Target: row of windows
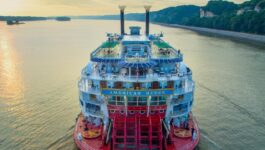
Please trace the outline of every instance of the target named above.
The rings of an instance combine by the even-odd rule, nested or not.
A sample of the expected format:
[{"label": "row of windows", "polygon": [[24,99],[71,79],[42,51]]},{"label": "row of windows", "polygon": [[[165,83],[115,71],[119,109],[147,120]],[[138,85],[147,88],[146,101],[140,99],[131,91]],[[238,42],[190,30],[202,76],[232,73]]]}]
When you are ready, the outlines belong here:
[{"label": "row of windows", "polygon": [[[127,97],[129,107],[130,106],[146,106],[147,104],[147,99],[149,98],[145,97]],[[165,96],[153,96],[150,101],[150,105],[165,105],[166,103],[166,101],[167,97]],[[108,104],[113,105],[125,105],[125,101],[124,96],[113,96],[109,99]]]},{"label": "row of windows", "polygon": [[[145,114],[148,112],[144,110],[135,111],[137,110],[131,110],[127,112],[129,113],[127,114],[137,114],[135,113]],[[109,112],[113,114],[114,113],[118,113],[123,114],[126,112],[123,110],[118,111],[120,110],[109,110]],[[166,110],[162,109],[158,111],[151,110],[150,113],[150,114],[154,114],[158,112],[160,113],[164,113],[165,111]]]},{"label": "row of windows", "polygon": [[[110,85],[109,86],[107,81],[100,81],[100,87],[103,88],[112,88],[112,87],[116,89],[132,88],[133,89],[147,89],[145,88],[153,89],[170,88],[180,88],[184,86],[185,85],[185,81],[181,82],[174,86],[174,84],[177,84],[173,81],[167,81],[167,82],[162,84],[162,83],[157,81],[150,83],[143,83],[137,82],[133,83],[121,82],[115,82],[113,86]],[[93,83],[92,86],[93,88]]]}]

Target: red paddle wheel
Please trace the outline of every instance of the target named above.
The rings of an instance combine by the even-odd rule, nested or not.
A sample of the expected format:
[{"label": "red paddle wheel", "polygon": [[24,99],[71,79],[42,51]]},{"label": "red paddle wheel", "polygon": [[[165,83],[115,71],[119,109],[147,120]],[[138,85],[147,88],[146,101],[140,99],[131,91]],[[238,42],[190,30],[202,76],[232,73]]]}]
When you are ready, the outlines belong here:
[{"label": "red paddle wheel", "polygon": [[154,116],[156,117],[115,117],[113,121],[113,128],[112,137],[113,149],[118,150],[130,150],[137,149],[142,150],[147,149],[158,150],[162,149],[162,133],[161,120],[159,116]]}]

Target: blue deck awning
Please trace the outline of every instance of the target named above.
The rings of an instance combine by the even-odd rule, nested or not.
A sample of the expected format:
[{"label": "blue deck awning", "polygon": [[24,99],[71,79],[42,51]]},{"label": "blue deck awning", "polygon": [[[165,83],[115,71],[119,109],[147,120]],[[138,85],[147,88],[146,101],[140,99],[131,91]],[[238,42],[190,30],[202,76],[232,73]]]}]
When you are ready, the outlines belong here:
[{"label": "blue deck awning", "polygon": [[158,63],[171,63],[182,62],[183,61],[183,57],[179,57],[175,58],[151,58],[152,60]]},{"label": "blue deck awning", "polygon": [[95,57],[91,57],[91,61],[96,62],[109,63],[116,63],[120,61],[122,59],[118,58],[105,58]]},{"label": "blue deck awning", "polygon": [[141,68],[149,68],[154,67],[157,63],[153,61],[145,62],[131,62],[129,63],[127,62],[122,61],[117,64],[121,67],[125,67],[126,69],[126,67]]}]

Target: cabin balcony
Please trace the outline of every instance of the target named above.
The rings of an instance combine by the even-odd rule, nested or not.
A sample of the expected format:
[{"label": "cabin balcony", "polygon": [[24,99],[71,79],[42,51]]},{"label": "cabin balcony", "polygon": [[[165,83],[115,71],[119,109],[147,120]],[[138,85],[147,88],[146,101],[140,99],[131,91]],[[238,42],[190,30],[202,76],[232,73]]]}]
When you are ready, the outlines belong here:
[{"label": "cabin balcony", "polygon": [[83,92],[91,94],[100,95],[101,93],[101,88],[100,90],[99,86],[93,86],[89,83],[89,79],[87,78],[81,78],[83,79],[79,80],[78,85],[80,92]]},{"label": "cabin balcony", "polygon": [[82,101],[90,103],[95,105],[99,105],[103,103],[104,103],[104,99],[100,96],[102,95],[97,95],[86,92],[80,92],[79,94],[80,98]]},{"label": "cabin balcony", "polygon": [[96,78],[90,78],[96,76],[89,76],[87,77],[82,77],[78,84],[79,88],[81,92],[89,93],[90,94],[101,95],[101,90],[104,89],[115,89],[119,90],[120,89],[124,89],[128,91],[137,90],[147,90],[145,91],[154,90],[164,90],[173,89],[173,94],[176,95],[193,92],[194,88],[194,82],[191,80],[187,78],[171,78],[155,77],[157,78],[147,77],[139,78],[139,76],[135,77],[127,78],[123,77],[119,77],[113,78],[115,77],[103,78],[100,77]]},{"label": "cabin balcony", "polygon": [[194,86],[194,81],[190,80],[187,80],[189,81],[185,83],[185,85],[180,86],[182,87],[176,88],[174,90],[174,95],[180,95],[181,94],[193,92],[194,90],[195,84]]},{"label": "cabin balcony", "polygon": [[95,105],[88,103],[87,102],[85,106],[86,110],[85,108],[85,113],[89,115],[90,116],[96,117],[103,118],[103,114],[101,110],[100,111],[100,106]]},{"label": "cabin balcony", "polygon": [[191,107],[187,106],[190,104],[188,103],[184,104],[180,104],[173,107],[173,112],[171,113],[171,117],[174,118],[183,116],[189,114],[190,110],[191,112]]},{"label": "cabin balcony", "polygon": [[186,78],[187,76],[191,78],[191,74],[189,73],[185,74],[181,73],[176,73],[166,74],[162,72],[160,73],[150,73],[142,75],[132,75],[120,73],[119,74],[107,73],[101,72],[103,73],[94,72],[93,73],[89,75],[85,74],[83,74],[83,78],[87,78],[93,80],[106,80],[115,81],[134,82],[138,81],[141,82],[150,82],[159,80],[160,81],[175,80],[179,80],[183,78]]}]

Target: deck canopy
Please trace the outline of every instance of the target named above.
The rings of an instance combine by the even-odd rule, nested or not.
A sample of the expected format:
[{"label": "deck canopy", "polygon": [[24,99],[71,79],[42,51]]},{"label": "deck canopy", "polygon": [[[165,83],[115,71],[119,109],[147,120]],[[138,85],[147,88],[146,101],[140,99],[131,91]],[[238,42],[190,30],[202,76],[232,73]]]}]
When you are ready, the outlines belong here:
[{"label": "deck canopy", "polygon": [[122,40],[122,44],[124,45],[129,44],[149,44],[150,41],[148,37],[144,35],[125,35]]},{"label": "deck canopy", "polygon": [[137,62],[130,63],[126,62],[122,61],[123,62],[119,62],[118,65],[121,67],[125,67],[125,68],[129,67],[138,68],[149,68],[153,67],[158,63],[153,62],[155,61],[143,62],[139,62],[141,63]]}]

